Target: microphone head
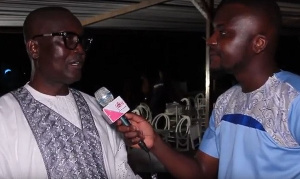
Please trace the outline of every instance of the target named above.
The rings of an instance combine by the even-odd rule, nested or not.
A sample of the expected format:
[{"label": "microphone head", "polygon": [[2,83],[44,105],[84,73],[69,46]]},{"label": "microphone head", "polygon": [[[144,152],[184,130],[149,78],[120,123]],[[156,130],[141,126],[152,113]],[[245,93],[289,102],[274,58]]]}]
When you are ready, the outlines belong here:
[{"label": "microphone head", "polygon": [[110,103],[110,102],[114,100],[114,98],[112,94],[107,88],[103,87],[101,87],[101,88],[97,90],[94,94],[97,101],[102,107],[104,107]]}]

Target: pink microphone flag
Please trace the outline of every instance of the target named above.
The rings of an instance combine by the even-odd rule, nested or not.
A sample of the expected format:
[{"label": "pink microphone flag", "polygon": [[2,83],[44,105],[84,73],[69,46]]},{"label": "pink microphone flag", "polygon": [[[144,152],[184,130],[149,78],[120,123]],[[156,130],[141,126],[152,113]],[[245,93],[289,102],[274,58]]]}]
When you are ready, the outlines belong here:
[{"label": "pink microphone flag", "polygon": [[116,121],[127,112],[129,111],[129,108],[123,99],[119,96],[112,101],[106,106],[103,109],[103,111],[109,119],[111,121],[108,121],[110,124],[115,122]]}]

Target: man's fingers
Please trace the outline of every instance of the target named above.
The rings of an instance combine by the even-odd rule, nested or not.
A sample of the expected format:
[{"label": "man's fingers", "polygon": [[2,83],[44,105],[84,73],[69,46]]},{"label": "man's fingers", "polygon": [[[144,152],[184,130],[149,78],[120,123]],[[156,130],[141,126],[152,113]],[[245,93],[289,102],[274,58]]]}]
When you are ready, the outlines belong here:
[{"label": "man's fingers", "polygon": [[126,112],[125,117],[130,120],[138,123],[139,122],[147,120],[142,117],[134,113],[127,113]]},{"label": "man's fingers", "polygon": [[133,138],[138,137],[140,136],[138,132],[134,131],[132,132],[123,133],[125,134],[123,135],[127,138],[131,138],[129,139]]},{"label": "man's fingers", "polygon": [[138,143],[141,139],[142,138],[136,137],[134,138],[133,139],[132,137],[131,142],[133,145]]}]

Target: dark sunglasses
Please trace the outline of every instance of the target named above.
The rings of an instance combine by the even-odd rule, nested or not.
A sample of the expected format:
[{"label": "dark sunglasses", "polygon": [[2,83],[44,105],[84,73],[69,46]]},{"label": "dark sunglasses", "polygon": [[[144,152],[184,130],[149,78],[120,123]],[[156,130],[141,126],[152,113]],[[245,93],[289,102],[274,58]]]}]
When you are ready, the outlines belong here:
[{"label": "dark sunglasses", "polygon": [[86,51],[87,51],[91,45],[93,40],[93,38],[89,37],[80,36],[77,34],[73,32],[55,32],[57,33],[42,34],[36,35],[31,38],[33,39],[39,37],[59,36],[62,36],[64,43],[64,44],[67,49],[74,50],[80,42],[85,52]]}]

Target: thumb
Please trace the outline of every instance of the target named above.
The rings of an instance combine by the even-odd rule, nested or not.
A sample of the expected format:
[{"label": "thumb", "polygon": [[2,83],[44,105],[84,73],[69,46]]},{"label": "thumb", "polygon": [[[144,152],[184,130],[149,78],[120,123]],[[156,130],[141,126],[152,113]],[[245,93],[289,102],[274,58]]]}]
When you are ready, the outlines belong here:
[{"label": "thumb", "polygon": [[147,120],[145,119],[141,116],[138,115],[134,113],[126,113],[125,116],[127,119],[138,123]]}]

